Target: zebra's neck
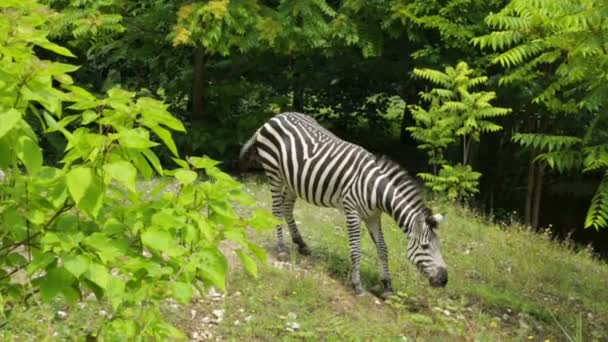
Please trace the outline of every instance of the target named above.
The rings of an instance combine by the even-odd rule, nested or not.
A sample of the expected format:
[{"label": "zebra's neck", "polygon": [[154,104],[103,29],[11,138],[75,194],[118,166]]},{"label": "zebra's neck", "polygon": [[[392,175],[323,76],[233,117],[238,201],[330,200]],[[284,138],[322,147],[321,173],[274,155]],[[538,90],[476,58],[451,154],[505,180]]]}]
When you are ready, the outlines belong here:
[{"label": "zebra's neck", "polygon": [[425,204],[418,185],[409,176],[405,178],[401,175],[396,174],[391,176],[390,173],[379,177],[378,182],[378,203],[381,209],[393,218],[402,230],[406,232],[410,232],[416,216],[425,209]]}]

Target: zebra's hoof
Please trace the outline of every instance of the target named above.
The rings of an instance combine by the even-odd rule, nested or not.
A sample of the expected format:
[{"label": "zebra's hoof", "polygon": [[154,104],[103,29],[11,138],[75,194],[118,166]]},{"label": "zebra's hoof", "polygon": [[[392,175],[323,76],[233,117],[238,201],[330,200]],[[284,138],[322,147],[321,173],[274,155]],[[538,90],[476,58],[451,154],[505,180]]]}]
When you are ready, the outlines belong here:
[{"label": "zebra's hoof", "polygon": [[302,255],[303,255],[307,256],[311,254],[310,248],[308,246],[304,245],[305,246],[299,246],[298,248],[298,252]]},{"label": "zebra's hoof", "polygon": [[354,292],[357,297],[361,297],[365,296],[366,293],[361,286],[358,286],[354,288]]},{"label": "zebra's hoof", "polygon": [[278,261],[284,262],[288,262],[290,260],[289,253],[288,253],[284,251],[280,251],[277,256]]}]

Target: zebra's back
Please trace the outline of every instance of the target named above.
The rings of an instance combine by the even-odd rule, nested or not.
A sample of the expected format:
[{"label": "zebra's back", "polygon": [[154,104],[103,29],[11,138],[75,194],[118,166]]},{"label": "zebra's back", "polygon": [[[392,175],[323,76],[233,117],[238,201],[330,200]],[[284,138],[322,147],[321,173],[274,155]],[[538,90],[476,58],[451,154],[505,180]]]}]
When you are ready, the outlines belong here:
[{"label": "zebra's back", "polygon": [[256,137],[256,148],[263,167],[271,180],[277,183],[282,182],[291,191],[299,197],[318,206],[333,207],[341,208],[345,192],[349,190],[360,175],[363,166],[374,162],[375,157],[362,147],[343,140],[324,128],[309,116],[299,113],[283,113],[272,118],[258,130]]}]

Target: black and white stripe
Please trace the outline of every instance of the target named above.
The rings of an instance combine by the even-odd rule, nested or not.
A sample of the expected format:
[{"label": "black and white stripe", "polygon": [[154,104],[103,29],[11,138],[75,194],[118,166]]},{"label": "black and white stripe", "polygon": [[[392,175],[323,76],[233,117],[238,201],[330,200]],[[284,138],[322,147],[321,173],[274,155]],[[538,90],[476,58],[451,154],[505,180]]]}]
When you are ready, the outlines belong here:
[{"label": "black and white stripe", "polygon": [[[254,152],[269,179],[273,203],[273,213],[276,217],[285,219],[293,240],[304,255],[310,252],[302,238],[293,217],[293,206],[298,197],[318,206],[339,208],[344,212],[346,217],[352,267],[352,281],[357,293],[362,291],[359,270],[361,251],[360,238],[362,221],[366,223],[371,237],[375,243],[381,264],[385,291],[392,291],[388,263],[388,253],[380,224],[380,216],[382,212],[388,213],[409,236],[407,250],[408,257],[430,281],[433,286],[444,286],[447,282],[447,270],[441,255],[435,229],[443,217],[439,214],[433,215],[425,205],[419,185],[397,164],[385,158],[375,156],[360,146],[342,140],[324,128],[309,116],[299,113],[284,113],[274,117],[262,126],[246,144],[241,151],[241,159]],[[278,226],[277,231],[279,255],[286,253],[282,227]]]}]

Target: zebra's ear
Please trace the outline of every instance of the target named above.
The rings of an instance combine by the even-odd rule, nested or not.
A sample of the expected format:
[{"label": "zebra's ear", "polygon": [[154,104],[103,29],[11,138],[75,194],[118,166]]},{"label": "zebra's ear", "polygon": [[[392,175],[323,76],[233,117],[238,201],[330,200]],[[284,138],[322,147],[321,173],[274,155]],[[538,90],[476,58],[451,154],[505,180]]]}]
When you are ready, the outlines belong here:
[{"label": "zebra's ear", "polygon": [[427,217],[427,224],[433,228],[437,228],[440,223],[444,220],[444,214],[437,213]]}]

